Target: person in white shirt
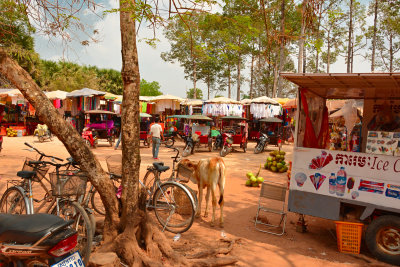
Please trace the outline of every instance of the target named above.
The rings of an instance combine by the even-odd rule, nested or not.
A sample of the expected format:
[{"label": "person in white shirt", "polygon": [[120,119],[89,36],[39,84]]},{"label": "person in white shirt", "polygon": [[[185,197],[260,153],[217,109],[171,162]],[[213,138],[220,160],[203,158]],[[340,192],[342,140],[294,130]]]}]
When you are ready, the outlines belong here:
[{"label": "person in white shirt", "polygon": [[160,143],[161,138],[163,138],[163,134],[161,125],[157,123],[159,123],[159,118],[155,118],[155,122],[150,128],[150,134],[152,138],[152,149],[153,159],[158,160],[158,155],[159,151]]}]

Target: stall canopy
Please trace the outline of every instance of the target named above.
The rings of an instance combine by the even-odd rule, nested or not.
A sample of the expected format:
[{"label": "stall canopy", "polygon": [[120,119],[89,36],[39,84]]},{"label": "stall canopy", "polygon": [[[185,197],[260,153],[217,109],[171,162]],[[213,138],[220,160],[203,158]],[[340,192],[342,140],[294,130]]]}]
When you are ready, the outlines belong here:
[{"label": "stall canopy", "polygon": [[205,101],[205,103],[209,103],[224,104],[240,104],[240,102],[229,98],[223,97],[218,97]]},{"label": "stall canopy", "polygon": [[9,96],[11,97],[16,96],[22,96],[22,93],[17,89],[0,89],[0,97],[4,97]]},{"label": "stall canopy", "polygon": [[63,100],[66,99],[67,95],[67,92],[58,90],[55,91],[45,92],[46,96],[50,99],[59,99]]},{"label": "stall canopy", "polygon": [[73,91],[69,93],[67,93],[67,97],[87,97],[98,96],[102,96],[106,94],[106,92],[99,91],[87,88],[83,88],[83,89]]},{"label": "stall canopy", "polygon": [[302,73],[282,73],[281,76],[297,85],[301,88],[304,88],[317,95],[326,99],[345,99],[349,98],[356,99],[377,99],[400,98],[400,73],[347,73],[332,73],[326,74],[320,73],[316,74]]},{"label": "stall canopy", "polygon": [[252,101],[252,99],[244,99],[240,101],[241,104],[246,105],[250,105]]},{"label": "stall canopy", "polygon": [[297,99],[290,99],[282,106],[284,109],[288,109],[297,108]]},{"label": "stall canopy", "polygon": [[88,110],[90,111],[85,111],[86,114],[103,114],[118,115],[115,112],[103,110]]},{"label": "stall canopy", "polygon": [[260,120],[260,122],[276,123],[282,123],[282,120],[278,118],[272,117],[268,117],[270,118],[265,118]]},{"label": "stall canopy", "polygon": [[[154,97],[152,96],[139,96],[139,100],[145,102],[150,102],[152,101]],[[122,99],[122,96],[121,97]]]},{"label": "stall canopy", "polygon": [[110,100],[116,100],[118,97],[118,95],[113,94],[109,92],[107,92],[104,96],[105,99]]},{"label": "stall canopy", "polygon": [[184,99],[177,96],[169,95],[159,95],[161,96],[152,97],[151,101],[158,102],[156,101],[167,100],[173,100],[178,101],[180,102],[184,100]]},{"label": "stall canopy", "polygon": [[275,105],[279,105],[279,102],[278,102],[273,99],[266,96],[262,96],[254,99],[252,99],[251,103],[270,104]]},{"label": "stall canopy", "polygon": [[184,99],[181,103],[181,105],[190,106],[201,106],[203,103],[203,101],[198,99]]},{"label": "stall canopy", "polygon": [[221,117],[221,120],[247,120],[247,118],[245,118],[237,116],[224,116],[226,117]]}]

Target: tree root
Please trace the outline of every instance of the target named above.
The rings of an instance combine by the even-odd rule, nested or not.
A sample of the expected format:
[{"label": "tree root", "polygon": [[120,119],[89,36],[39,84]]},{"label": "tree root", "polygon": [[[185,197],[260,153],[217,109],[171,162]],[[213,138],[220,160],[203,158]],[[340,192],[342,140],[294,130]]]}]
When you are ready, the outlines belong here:
[{"label": "tree root", "polygon": [[193,255],[186,256],[187,259],[198,259],[216,255],[221,254],[225,254],[225,255],[231,252],[235,243],[241,239],[235,239],[231,240],[227,239],[221,239],[221,241],[230,243],[228,244],[230,245],[226,248],[215,248],[200,252]]}]

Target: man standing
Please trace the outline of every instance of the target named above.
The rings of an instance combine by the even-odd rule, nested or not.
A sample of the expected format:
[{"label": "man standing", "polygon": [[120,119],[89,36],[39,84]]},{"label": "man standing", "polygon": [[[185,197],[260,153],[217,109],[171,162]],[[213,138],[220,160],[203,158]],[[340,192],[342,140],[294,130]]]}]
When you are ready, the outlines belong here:
[{"label": "man standing", "polygon": [[159,123],[159,117],[155,118],[155,122],[150,128],[150,134],[152,138],[152,149],[153,159],[158,160],[158,155],[160,143],[160,139],[163,138],[163,134],[161,125]]}]

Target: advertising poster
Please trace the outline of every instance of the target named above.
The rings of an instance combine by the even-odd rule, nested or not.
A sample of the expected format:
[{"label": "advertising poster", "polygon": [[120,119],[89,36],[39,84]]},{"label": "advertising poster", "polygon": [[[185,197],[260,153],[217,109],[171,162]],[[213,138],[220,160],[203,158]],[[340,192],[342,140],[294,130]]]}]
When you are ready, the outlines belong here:
[{"label": "advertising poster", "polygon": [[290,189],[309,192],[323,195],[375,204],[389,207],[398,208],[400,204],[400,157],[340,151],[335,151],[305,148],[297,148],[295,151],[291,178]]}]

